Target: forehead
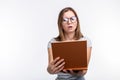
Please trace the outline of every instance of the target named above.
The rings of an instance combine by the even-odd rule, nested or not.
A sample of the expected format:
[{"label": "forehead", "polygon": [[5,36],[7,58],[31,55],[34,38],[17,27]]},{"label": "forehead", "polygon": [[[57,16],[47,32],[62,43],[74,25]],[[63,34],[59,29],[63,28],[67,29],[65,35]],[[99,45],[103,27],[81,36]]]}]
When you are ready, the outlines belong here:
[{"label": "forehead", "polygon": [[68,11],[63,14],[63,17],[65,17],[69,18],[76,15],[72,12],[74,11],[69,11],[71,10]]}]

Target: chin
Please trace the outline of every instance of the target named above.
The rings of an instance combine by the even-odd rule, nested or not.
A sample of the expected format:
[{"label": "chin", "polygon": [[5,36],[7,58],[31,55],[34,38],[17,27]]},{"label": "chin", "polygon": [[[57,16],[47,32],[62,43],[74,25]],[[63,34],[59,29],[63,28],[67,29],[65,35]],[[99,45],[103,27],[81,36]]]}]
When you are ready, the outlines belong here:
[{"label": "chin", "polygon": [[67,33],[72,33],[76,31],[74,30],[71,30],[67,31]]}]

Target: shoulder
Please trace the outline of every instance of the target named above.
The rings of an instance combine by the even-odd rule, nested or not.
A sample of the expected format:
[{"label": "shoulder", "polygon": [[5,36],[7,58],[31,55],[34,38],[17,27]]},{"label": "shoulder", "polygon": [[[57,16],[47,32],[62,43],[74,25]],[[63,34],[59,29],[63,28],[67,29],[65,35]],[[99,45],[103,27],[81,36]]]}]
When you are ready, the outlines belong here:
[{"label": "shoulder", "polygon": [[48,45],[48,46],[46,47],[51,48],[51,43],[56,42],[55,38],[53,38],[49,40]]},{"label": "shoulder", "polygon": [[89,37],[85,36],[84,36],[78,40],[86,40],[87,42],[87,47],[92,47],[92,42]]},{"label": "shoulder", "polygon": [[55,42],[56,41],[55,38],[51,38],[49,42]]}]

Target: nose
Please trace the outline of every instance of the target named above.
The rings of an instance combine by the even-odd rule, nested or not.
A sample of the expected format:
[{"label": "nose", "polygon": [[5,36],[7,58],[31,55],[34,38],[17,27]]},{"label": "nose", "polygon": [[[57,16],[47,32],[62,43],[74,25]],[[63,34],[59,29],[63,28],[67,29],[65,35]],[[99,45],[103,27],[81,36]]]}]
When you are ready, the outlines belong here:
[{"label": "nose", "polygon": [[69,24],[72,23],[70,19],[68,19],[68,22]]}]

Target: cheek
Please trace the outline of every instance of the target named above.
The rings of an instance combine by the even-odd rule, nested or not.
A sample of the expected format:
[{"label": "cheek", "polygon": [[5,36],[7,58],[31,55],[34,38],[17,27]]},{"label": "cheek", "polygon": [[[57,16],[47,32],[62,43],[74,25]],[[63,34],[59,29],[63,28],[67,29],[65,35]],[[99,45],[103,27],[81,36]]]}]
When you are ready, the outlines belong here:
[{"label": "cheek", "polygon": [[64,29],[64,31],[67,27],[67,25],[62,25],[62,29]]},{"label": "cheek", "polygon": [[61,28],[66,31],[68,29],[66,28],[68,27],[64,26]]},{"label": "cheek", "polygon": [[77,26],[77,22],[73,25]]},{"label": "cheek", "polygon": [[77,28],[77,23],[76,24],[75,22],[74,27]]}]

